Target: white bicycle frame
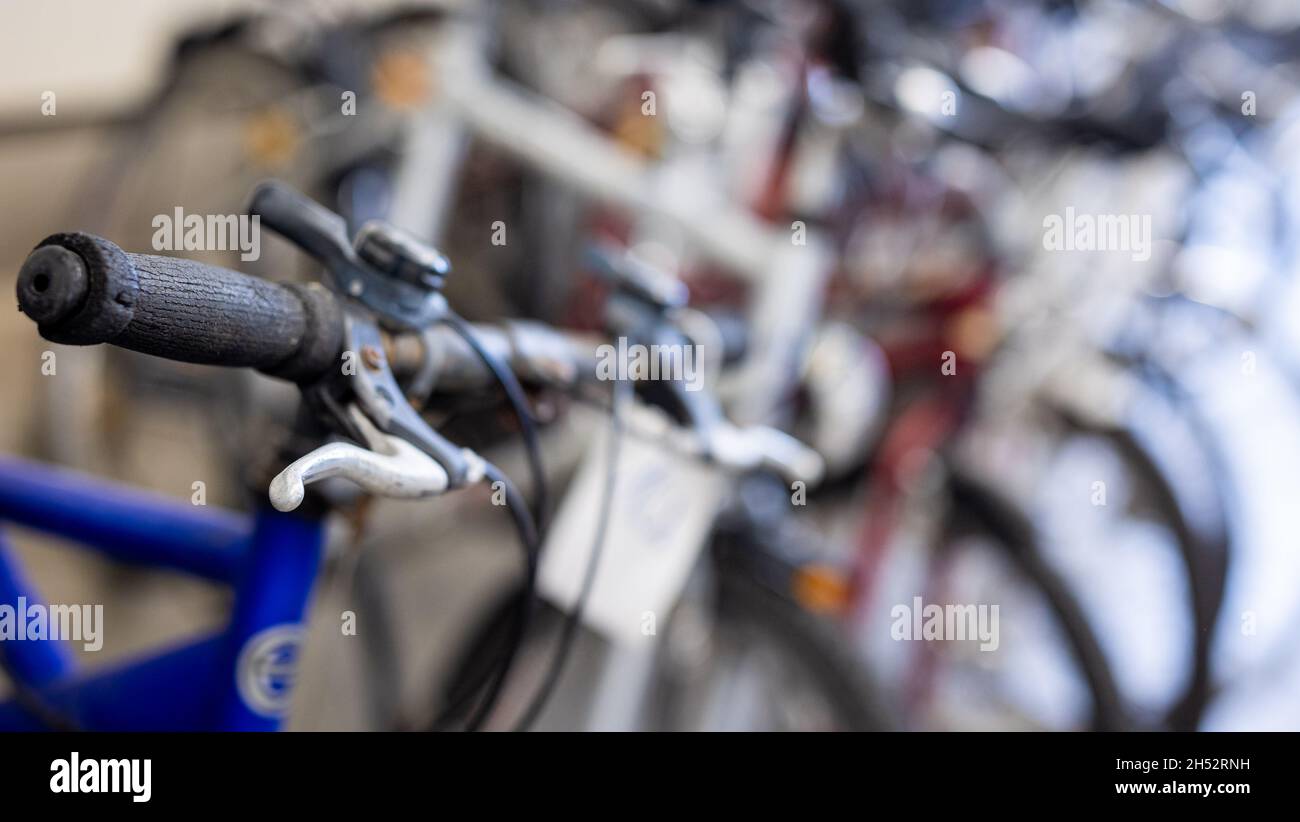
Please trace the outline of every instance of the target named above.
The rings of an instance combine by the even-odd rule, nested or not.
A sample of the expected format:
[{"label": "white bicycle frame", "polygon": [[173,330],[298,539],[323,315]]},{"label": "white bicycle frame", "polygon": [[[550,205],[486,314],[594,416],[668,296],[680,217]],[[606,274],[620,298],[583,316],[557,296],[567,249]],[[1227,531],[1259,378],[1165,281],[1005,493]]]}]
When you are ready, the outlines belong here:
[{"label": "white bicycle frame", "polygon": [[[797,245],[792,231],[770,226],[724,196],[701,196],[697,186],[688,191],[670,185],[672,161],[654,165],[627,150],[568,110],[535,93],[494,76],[482,56],[486,35],[482,19],[464,17],[449,20],[431,45],[429,56],[439,97],[413,120],[406,131],[391,221],[437,242],[447,223],[459,167],[470,139],[481,139],[590,200],[635,216],[644,231],[668,231],[708,260],[740,276],[751,285],[753,295],[748,311],[751,346],[731,382],[736,390],[725,390],[732,419],[741,424],[771,423],[772,408],[797,372],[799,358],[820,315],[821,300],[834,260],[829,244],[814,231],[805,231]],[[615,730],[637,728],[654,678],[656,643],[633,648],[609,642],[586,630],[575,644],[566,677],[537,726]],[[571,686],[578,677],[591,685],[584,693]]]}]

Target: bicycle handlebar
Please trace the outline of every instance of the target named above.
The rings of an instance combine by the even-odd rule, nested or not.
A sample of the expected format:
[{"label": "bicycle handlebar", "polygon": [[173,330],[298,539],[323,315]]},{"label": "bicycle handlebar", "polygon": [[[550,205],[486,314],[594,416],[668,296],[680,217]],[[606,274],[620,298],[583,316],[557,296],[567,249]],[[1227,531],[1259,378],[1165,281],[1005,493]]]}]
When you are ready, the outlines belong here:
[{"label": "bicycle handlebar", "polygon": [[[556,330],[540,322],[513,320],[501,325],[470,324],[479,345],[503,362],[525,383],[567,387],[596,379],[597,342],[581,334]],[[449,327],[439,325],[421,334],[393,334],[388,337],[388,356],[393,371],[400,382],[416,381],[421,370],[432,364],[436,391],[462,392],[487,388],[497,383],[494,374],[462,337]]]},{"label": "bicycle handlebar", "polygon": [[17,293],[20,309],[38,323],[40,335],[53,342],[80,345],[109,343],[147,354],[184,362],[253,368],[291,381],[308,383],[336,364],[342,344],[342,315],[335,298],[321,287],[276,283],[189,259],[127,253],[110,241],[85,233],[54,234],[38,245],[19,270]]},{"label": "bicycle handlebar", "polygon": [[[41,336],[54,342],[82,345],[109,343],[147,354],[190,363],[255,368],[267,374],[307,385],[339,366],[344,344],[344,312],[339,299],[320,285],[279,284],[189,259],[127,253],[107,240],[87,234],[52,234],[31,253],[19,272],[17,292],[20,309],[38,323]],[[598,346],[589,339],[532,322],[512,322],[501,328],[474,326],[478,345],[495,355],[524,381],[568,387],[597,378]],[[423,397],[432,391],[463,392],[490,387],[497,379],[476,351],[452,328],[437,324],[419,333],[390,334],[383,339],[394,374],[403,379],[405,393]],[[690,415],[691,450],[742,470],[762,466],[795,476],[820,476],[820,459],[777,431],[735,429],[723,424],[718,410],[705,403],[710,413]]]},{"label": "bicycle handlebar", "polygon": [[[176,361],[234,367],[251,367],[277,377],[301,383],[311,382],[339,364],[343,347],[342,314],[338,298],[321,286],[277,283],[190,259],[128,253],[106,239],[79,232],[49,236],[29,255],[18,275],[17,293],[20,309],[37,323],[42,337],[53,342],[76,345],[107,343]],[[595,344],[536,323],[516,322],[504,328],[474,326],[479,341],[527,381],[570,385],[595,372]],[[493,374],[462,338],[444,325],[422,334],[394,334],[389,337],[393,370],[400,378],[416,377],[426,361],[435,364],[437,389],[467,392],[494,384]]]},{"label": "bicycle handlebar", "polygon": [[[38,324],[40,335],[53,342],[76,345],[109,343],[142,353],[182,362],[251,368],[291,381],[308,384],[339,365],[343,348],[342,311],[338,297],[319,285],[280,284],[206,263],[180,258],[128,253],[110,241],[85,233],[64,233],[47,238],[29,255],[18,275],[17,294],[20,309]],[[596,377],[597,341],[535,322],[513,321],[501,327],[473,325],[478,341],[526,382],[568,386]],[[442,324],[421,333],[388,334],[389,359],[397,378],[418,380],[423,368],[435,369],[427,378],[441,391],[468,391],[489,387],[496,381],[492,373],[462,337]]]}]

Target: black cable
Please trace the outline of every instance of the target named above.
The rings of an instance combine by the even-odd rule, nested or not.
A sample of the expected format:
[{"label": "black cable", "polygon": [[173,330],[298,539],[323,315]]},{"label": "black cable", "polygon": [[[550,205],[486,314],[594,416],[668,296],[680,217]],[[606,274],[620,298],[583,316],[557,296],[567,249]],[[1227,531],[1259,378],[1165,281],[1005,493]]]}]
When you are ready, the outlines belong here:
[{"label": "black cable", "polygon": [[603,550],[614,500],[619,448],[622,433],[621,406],[631,392],[632,382],[615,380],[609,412],[610,432],[603,499],[596,532],[577,599],[567,616],[557,648],[545,677],[513,730],[526,732],[534,724],[555,690],[570,655],[580,627],[584,610],[594,584]]},{"label": "black cable", "polygon": [[466,724],[465,730],[472,731],[480,728],[490,715],[495,705],[522,641],[528,625],[531,604],[535,595],[538,560],[540,549],[539,539],[535,524],[519,491],[504,473],[494,465],[486,463],[484,477],[492,486],[499,482],[505,492],[506,506],[511,515],[525,553],[525,572],[521,606],[516,613],[502,658],[493,671],[486,694]]},{"label": "black cable", "polygon": [[526,589],[522,591],[517,617],[512,623],[511,635],[500,663],[487,669],[482,680],[477,681],[467,690],[464,698],[447,707],[435,721],[434,728],[440,727],[460,710],[468,699],[478,692],[483,682],[490,676],[489,693],[465,727],[473,731],[485,721],[499,693],[522,639],[535,593],[536,562],[540,547],[540,533],[545,529],[549,500],[548,488],[535,421],[523,389],[512,370],[481,343],[470,324],[453,311],[449,311],[442,321],[461,337],[490,371],[507,396],[521,428],[534,490],[533,512],[527,526],[532,538],[524,536],[525,528],[518,517],[528,510],[517,490],[505,475],[492,466],[498,480],[503,482],[507,495],[507,505],[515,518],[526,551]]},{"label": "black cable", "polygon": [[549,498],[546,476],[542,462],[537,427],[524,391],[513,371],[496,356],[485,348],[468,322],[450,310],[443,321],[459,335],[492,373],[495,379],[504,391],[517,417],[526,451],[534,491],[533,518],[538,533],[545,533]]}]

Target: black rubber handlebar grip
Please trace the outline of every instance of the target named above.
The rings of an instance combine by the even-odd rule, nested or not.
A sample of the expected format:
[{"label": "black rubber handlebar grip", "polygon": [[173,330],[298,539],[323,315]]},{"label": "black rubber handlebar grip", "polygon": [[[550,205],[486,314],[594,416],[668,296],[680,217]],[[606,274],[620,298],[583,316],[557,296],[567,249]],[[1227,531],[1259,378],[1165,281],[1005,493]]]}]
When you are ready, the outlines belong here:
[{"label": "black rubber handlebar grip", "polygon": [[80,345],[109,343],[147,354],[184,362],[253,368],[295,382],[310,382],[339,362],[343,336],[342,315],[334,296],[320,286],[284,285],[188,259],[127,253],[107,240],[84,233],[55,234],[40,243],[20,269],[17,292],[20,309],[38,323],[40,335],[53,342]]}]

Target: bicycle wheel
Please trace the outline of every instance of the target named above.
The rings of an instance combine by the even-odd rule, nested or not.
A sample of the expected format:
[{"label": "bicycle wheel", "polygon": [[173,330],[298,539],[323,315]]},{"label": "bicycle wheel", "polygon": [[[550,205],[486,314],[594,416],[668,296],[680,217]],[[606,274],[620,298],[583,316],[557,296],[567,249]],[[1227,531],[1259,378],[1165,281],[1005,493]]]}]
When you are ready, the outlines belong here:
[{"label": "bicycle wheel", "polygon": [[[644,730],[882,730],[889,726],[855,660],[845,650],[831,626],[753,580],[735,572],[721,574],[715,595],[707,601],[685,600],[669,620],[656,655],[640,720]],[[481,697],[483,684],[505,644],[506,630],[522,600],[511,591],[485,612],[460,652],[435,700],[435,721],[422,726],[432,730],[455,729]],[[508,686],[501,704],[516,704],[535,687],[554,649],[564,614],[549,605],[540,605],[533,619],[531,635],[520,653],[512,688]],[[596,689],[597,681],[572,664],[560,687]],[[589,633],[576,644],[590,648],[596,641]],[[736,712],[742,690],[747,711]],[[703,636],[707,653],[697,654]],[[725,716],[715,709],[730,706]]]},{"label": "bicycle wheel", "polygon": [[999,493],[961,470],[950,469],[946,489],[947,509],[932,556],[928,598],[950,604],[999,603],[1001,611],[990,642],[922,642],[907,683],[910,712],[923,727],[994,728],[1086,728],[1096,730],[1124,730],[1131,724],[1108,660],[1084,610],[1071,586],[1045,558],[1030,520]]},{"label": "bicycle wheel", "polygon": [[[957,704],[970,693],[1000,692],[1008,701],[1021,703],[1025,726],[1195,730],[1213,692],[1209,674],[1212,637],[1223,597],[1229,551],[1222,500],[1201,499],[1221,489],[1174,487],[1171,471],[1205,472],[1171,465],[1142,432],[1148,430],[1089,420],[1053,402],[1037,430],[1037,448],[1020,433],[1018,438],[1042,459],[1027,459],[1034,482],[1023,496],[1035,520],[986,484],[963,472],[952,473],[949,492],[952,507],[934,561],[947,602],[1002,602],[1016,648],[996,655],[977,655],[964,663],[965,692],[949,683],[948,704]],[[1153,425],[1167,435],[1173,424],[1165,417],[1138,417],[1128,420],[1128,426]],[[1185,461],[1206,446],[1193,436],[1173,449]],[[1000,658],[1032,646],[1040,659],[1011,661]],[[958,653],[931,655],[951,663]],[[1025,685],[1024,679],[1044,683],[1040,689]],[[983,709],[996,714],[997,704]]]},{"label": "bicycle wheel", "polygon": [[671,620],[660,651],[652,716],[656,730],[756,731],[874,731],[890,729],[892,725],[875,692],[843,637],[829,624],[740,570],[719,566],[711,602],[686,599]]},{"label": "bicycle wheel", "polygon": [[[1215,512],[1193,524],[1184,513],[1185,504],[1167,475],[1171,468],[1162,463],[1137,433],[1120,427],[1089,425],[1067,418],[1070,440],[1082,440],[1097,453],[1109,454],[1116,469],[1123,474],[1119,514],[1131,522],[1126,530],[1145,532],[1130,534],[1150,546],[1146,551],[1162,551],[1170,577],[1163,595],[1172,600],[1162,610],[1171,615],[1170,624],[1152,633],[1172,638],[1165,655],[1177,659],[1177,668],[1184,672],[1180,689],[1144,709],[1154,725],[1178,731],[1195,731],[1213,692],[1210,673],[1213,634],[1224,598],[1229,556],[1229,541],[1221,495]],[[1144,655],[1140,648],[1125,649],[1130,659]],[[1107,608],[1099,602],[1090,609],[1103,615]],[[1153,585],[1148,585],[1137,592],[1149,598]],[[1206,514],[1206,502],[1200,501],[1201,514]],[[1118,636],[1122,632],[1116,627],[1108,633]],[[1124,539],[1122,532],[1111,541]]]}]

